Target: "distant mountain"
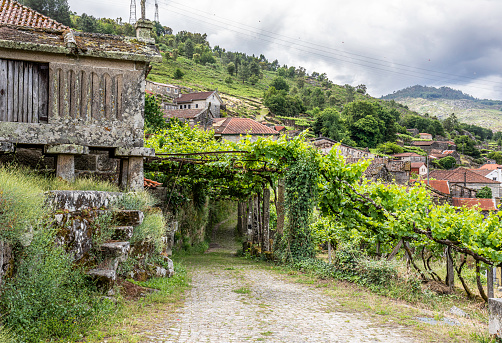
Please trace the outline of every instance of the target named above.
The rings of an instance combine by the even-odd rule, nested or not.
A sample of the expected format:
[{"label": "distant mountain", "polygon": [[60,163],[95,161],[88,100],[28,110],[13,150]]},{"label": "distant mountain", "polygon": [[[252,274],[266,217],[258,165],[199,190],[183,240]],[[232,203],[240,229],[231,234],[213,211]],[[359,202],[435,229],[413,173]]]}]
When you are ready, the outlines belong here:
[{"label": "distant mountain", "polygon": [[476,100],[475,98],[470,95],[466,94],[459,90],[455,90],[451,88],[447,87],[442,87],[438,88],[425,86],[416,85],[395,92],[391,94],[381,97],[382,99],[389,100],[395,100],[401,98],[409,98],[436,99],[459,100],[461,99]]},{"label": "distant mountain", "polygon": [[497,100],[477,99],[472,96],[448,87],[442,87],[438,88],[417,85],[400,90],[380,98],[384,100],[393,100],[403,105],[406,105],[410,110],[415,111],[421,114],[427,114],[438,117],[440,119],[445,119],[453,112],[461,122],[472,124],[491,129],[495,131],[502,131],[502,101]]}]

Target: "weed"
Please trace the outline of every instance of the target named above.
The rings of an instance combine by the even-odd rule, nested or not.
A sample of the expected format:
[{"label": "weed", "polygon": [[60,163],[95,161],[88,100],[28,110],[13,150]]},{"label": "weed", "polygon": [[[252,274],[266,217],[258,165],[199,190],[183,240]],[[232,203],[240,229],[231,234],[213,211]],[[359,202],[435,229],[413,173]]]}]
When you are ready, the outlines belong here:
[{"label": "weed", "polygon": [[245,287],[243,287],[239,288],[232,291],[239,294],[248,294],[252,291],[250,289]]}]

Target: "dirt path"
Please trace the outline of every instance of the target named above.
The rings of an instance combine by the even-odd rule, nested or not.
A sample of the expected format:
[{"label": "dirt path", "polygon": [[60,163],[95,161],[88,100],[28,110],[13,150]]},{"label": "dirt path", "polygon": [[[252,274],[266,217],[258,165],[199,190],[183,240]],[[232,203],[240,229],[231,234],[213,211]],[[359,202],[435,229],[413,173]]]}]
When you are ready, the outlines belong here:
[{"label": "dirt path", "polygon": [[193,287],[187,297],[184,307],[178,311],[173,321],[166,323],[164,327],[158,327],[150,333],[148,342],[253,342],[257,341],[270,342],[412,342],[405,329],[397,326],[387,327],[373,323],[364,314],[340,312],[334,309],[338,307],[335,299],[326,295],[322,289],[311,286],[291,282],[263,266],[232,256],[230,252],[238,246],[234,242],[231,230],[223,230],[224,223],[218,226],[220,232],[215,232],[216,244],[211,248],[209,253],[187,261],[192,272]]}]

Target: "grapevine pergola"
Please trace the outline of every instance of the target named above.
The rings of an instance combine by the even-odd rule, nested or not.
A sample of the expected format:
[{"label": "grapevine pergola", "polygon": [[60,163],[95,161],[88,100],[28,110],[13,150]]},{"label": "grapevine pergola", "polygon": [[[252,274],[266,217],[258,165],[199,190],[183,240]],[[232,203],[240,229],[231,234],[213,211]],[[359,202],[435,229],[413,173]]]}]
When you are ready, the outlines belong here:
[{"label": "grapevine pergola", "polygon": [[[355,232],[366,242],[374,242],[379,256],[396,254],[392,250],[401,245],[408,254],[415,269],[425,278],[426,273],[435,279],[440,279],[431,269],[429,264],[430,258],[439,258],[447,247],[450,256],[458,255],[463,261],[456,271],[463,283],[461,272],[468,255],[476,262],[478,273],[480,262],[490,266],[502,263],[502,230],[501,215],[492,212],[486,219],[478,210],[435,204],[426,185],[408,187],[361,181],[369,160],[347,165],[334,148],[326,157],[306,142],[304,135],[291,139],[281,138],[276,141],[260,139],[255,142],[245,139],[237,143],[214,140],[212,131],[201,131],[182,124],[175,124],[170,129],[152,136],[146,142],[157,151],[157,157],[149,161],[146,168],[165,178],[166,184],[176,184],[180,187],[189,187],[202,183],[211,196],[243,201],[269,187],[275,191],[278,179],[284,179],[286,195],[285,202],[286,222],[283,235],[276,238],[280,243],[274,253],[286,260],[314,257],[314,245],[310,226],[314,207],[319,208],[321,216],[328,219],[336,229],[333,234],[336,239],[348,239],[347,232]],[[420,269],[412,259],[412,248],[421,250],[425,273]]]}]

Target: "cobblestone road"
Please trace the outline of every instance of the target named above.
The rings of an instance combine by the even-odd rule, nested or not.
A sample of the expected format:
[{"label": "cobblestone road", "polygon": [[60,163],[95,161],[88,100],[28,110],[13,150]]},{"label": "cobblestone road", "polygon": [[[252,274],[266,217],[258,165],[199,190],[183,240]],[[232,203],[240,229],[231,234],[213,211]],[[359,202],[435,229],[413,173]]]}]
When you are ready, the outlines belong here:
[{"label": "cobblestone road", "polygon": [[[337,305],[335,299],[324,294],[323,289],[302,284],[294,283],[263,267],[247,263],[241,259],[233,258],[228,254],[225,263],[217,262],[208,262],[193,265],[193,286],[186,299],[185,306],[178,311],[173,320],[158,325],[149,332],[147,342],[176,342],[181,343],[216,342],[220,343],[231,342],[313,342],[413,342],[402,327],[387,327],[373,323],[362,314],[340,312],[333,309]],[[213,255],[226,259],[222,253],[226,249],[211,249]],[[215,257],[207,255],[209,261]]]}]

